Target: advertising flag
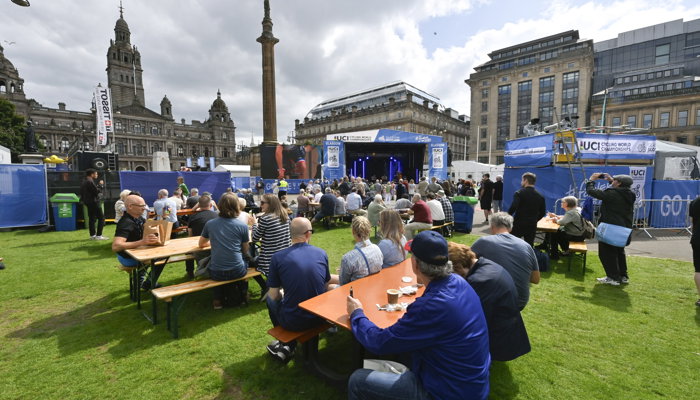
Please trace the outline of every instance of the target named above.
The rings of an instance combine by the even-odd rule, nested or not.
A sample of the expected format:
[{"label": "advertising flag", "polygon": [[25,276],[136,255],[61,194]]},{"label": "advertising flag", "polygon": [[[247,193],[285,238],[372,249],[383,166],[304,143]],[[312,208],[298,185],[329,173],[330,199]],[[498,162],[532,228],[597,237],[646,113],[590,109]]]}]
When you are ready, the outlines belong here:
[{"label": "advertising flag", "polygon": [[113,134],[113,119],[111,95],[110,89],[105,87],[97,86],[94,92],[97,118],[96,141],[97,145],[103,146],[107,145],[109,135]]}]

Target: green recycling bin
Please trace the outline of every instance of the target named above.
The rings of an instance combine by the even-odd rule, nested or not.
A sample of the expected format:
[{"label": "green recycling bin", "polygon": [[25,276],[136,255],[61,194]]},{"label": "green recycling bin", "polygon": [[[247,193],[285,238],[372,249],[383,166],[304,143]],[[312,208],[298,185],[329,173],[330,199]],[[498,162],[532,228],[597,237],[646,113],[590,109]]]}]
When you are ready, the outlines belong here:
[{"label": "green recycling bin", "polygon": [[57,193],[50,198],[49,200],[52,206],[54,219],[55,223],[56,231],[72,231],[76,230],[76,207],[79,200],[78,196],[73,193]]}]

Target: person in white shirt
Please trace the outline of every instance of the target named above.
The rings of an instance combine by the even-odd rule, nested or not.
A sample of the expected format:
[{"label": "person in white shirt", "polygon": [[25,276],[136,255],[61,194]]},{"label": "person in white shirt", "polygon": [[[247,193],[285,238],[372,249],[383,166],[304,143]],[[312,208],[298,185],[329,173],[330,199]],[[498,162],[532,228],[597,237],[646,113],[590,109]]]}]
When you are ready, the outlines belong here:
[{"label": "person in white shirt", "polygon": [[183,206],[184,202],[182,198],[182,192],[179,188],[174,191],[172,196],[169,199],[173,201],[176,205],[178,211],[179,210],[183,208]]},{"label": "person in white shirt", "polygon": [[430,209],[433,221],[433,226],[437,226],[445,224],[445,216],[443,208],[441,202],[437,200],[435,194],[430,191],[427,195],[428,200],[426,204],[427,204]]},{"label": "person in white shirt", "polygon": [[351,193],[347,195],[346,204],[347,212],[354,215],[365,216],[367,215],[367,211],[362,209],[362,198],[357,192],[357,188],[352,188]]}]

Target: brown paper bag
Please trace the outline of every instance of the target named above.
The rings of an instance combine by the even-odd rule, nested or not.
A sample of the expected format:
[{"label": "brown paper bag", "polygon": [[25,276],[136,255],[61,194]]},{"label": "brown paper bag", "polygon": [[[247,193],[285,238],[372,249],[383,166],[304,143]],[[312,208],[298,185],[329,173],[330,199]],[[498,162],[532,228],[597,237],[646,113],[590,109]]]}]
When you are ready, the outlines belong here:
[{"label": "brown paper bag", "polygon": [[143,238],[145,238],[150,234],[155,234],[158,238],[158,242],[152,245],[158,246],[162,246],[166,244],[170,239],[171,233],[172,233],[173,223],[169,221],[161,220],[146,220],[143,227]]}]

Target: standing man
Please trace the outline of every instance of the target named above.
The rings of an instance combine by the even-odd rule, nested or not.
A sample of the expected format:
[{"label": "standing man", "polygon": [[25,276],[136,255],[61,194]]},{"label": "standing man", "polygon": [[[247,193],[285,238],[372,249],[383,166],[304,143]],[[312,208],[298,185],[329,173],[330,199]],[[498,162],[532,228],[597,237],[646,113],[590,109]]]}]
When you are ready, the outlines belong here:
[{"label": "standing man", "polygon": [[421,177],[416,189],[421,196],[421,198],[425,198],[427,191],[428,187],[428,183],[425,176]]},{"label": "standing man", "polygon": [[489,216],[491,212],[493,198],[494,184],[490,179],[490,173],[485,173],[482,177],[481,186],[479,192],[480,206],[484,213],[485,219],[485,223],[488,224]]},{"label": "standing man", "polygon": [[[81,185],[80,190],[80,195],[82,203],[86,206],[89,218],[88,224],[91,240],[108,240],[109,238],[102,235],[105,222],[104,214],[101,205],[102,190],[104,183],[101,179],[96,185],[95,181],[98,177],[98,172],[94,169],[87,169],[85,179]],[[97,228],[94,227],[97,222]]]},{"label": "standing man", "polygon": [[287,183],[286,179],[283,178],[279,181],[278,186],[278,198],[282,200],[282,197],[287,195],[288,185],[288,181]]},{"label": "standing man", "polygon": [[175,202],[170,198],[168,198],[168,193],[167,189],[161,189],[158,193],[158,199],[154,202],[153,206],[157,221],[158,220],[165,220],[169,221],[173,223],[173,234],[170,238],[174,238],[175,230],[178,226],[177,213],[177,206]]},{"label": "standing man", "polygon": [[186,184],[185,185],[184,177],[180,176],[179,175],[177,179],[178,187],[181,191],[182,195],[185,195],[183,196],[187,197],[190,195],[190,192]]},{"label": "standing man", "polygon": [[[274,327],[280,325],[285,329],[292,331],[303,331],[323,323],[322,319],[300,308],[299,303],[314,297],[328,290],[328,284],[330,280],[330,274],[327,253],[323,250],[308,243],[313,233],[311,222],[305,218],[295,218],[291,223],[290,229],[291,239],[291,246],[275,253],[271,258],[267,283],[269,289],[266,300],[270,319]],[[297,342],[284,343],[277,340],[267,346],[268,352],[279,361],[288,362],[293,356]],[[281,289],[285,289],[283,295]]]},{"label": "standing man", "polygon": [[265,185],[262,179],[259,179],[256,183],[255,187],[259,197],[259,201],[260,199],[261,201],[264,194]]},{"label": "standing man", "polygon": [[[613,177],[605,173],[593,173],[586,184],[586,191],[589,196],[601,200],[599,222],[622,226],[632,229],[633,225],[633,210],[636,197],[630,188],[634,180],[628,175],[617,175]],[[598,283],[616,286],[629,283],[625,251],[624,247],[618,247],[599,241],[599,258],[606,273],[606,277],[597,278]],[[603,191],[595,188],[595,180],[606,180],[612,185]],[[629,245],[631,238],[630,234],[625,245]]]},{"label": "standing man", "polygon": [[441,185],[437,182],[437,178],[436,177],[432,177],[431,179],[431,183],[428,185],[427,190],[428,193],[433,193],[434,195],[438,191],[443,189]]},{"label": "standing man", "polygon": [[536,174],[528,172],[523,174],[521,184],[522,188],[514,193],[512,203],[508,211],[510,215],[514,216],[512,235],[522,238],[533,247],[536,232],[537,222],[546,215],[546,209],[544,197],[535,189]]},{"label": "standing man", "polygon": [[489,373],[490,359],[487,327],[479,298],[470,285],[458,275],[453,274],[452,264],[448,259],[448,246],[444,238],[436,232],[426,231],[418,234],[412,242],[407,243],[406,248],[412,252],[411,263],[418,282],[426,285],[424,294],[409,306],[405,314],[393,325],[384,329],[379,328],[365,316],[360,300],[347,296],[347,307],[353,334],[360,344],[370,352],[376,354],[410,353],[412,357],[411,370],[400,374],[363,369],[356,370],[351,376],[348,383],[348,396],[350,400],[367,399],[487,399],[489,392]]},{"label": "standing man", "polygon": [[503,193],[503,179],[500,175],[496,177],[496,182],[494,183],[493,192],[492,209],[492,213],[495,213],[503,211],[502,207]]},{"label": "standing man", "polygon": [[[695,272],[694,277],[695,282],[699,297],[700,297],[700,196],[699,196],[691,202],[689,206],[689,213],[692,220],[692,228],[691,245],[693,253],[693,259]],[[700,308],[700,299],[695,304]]]}]

